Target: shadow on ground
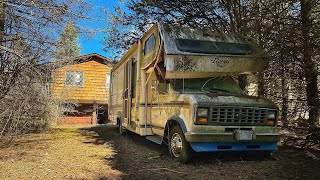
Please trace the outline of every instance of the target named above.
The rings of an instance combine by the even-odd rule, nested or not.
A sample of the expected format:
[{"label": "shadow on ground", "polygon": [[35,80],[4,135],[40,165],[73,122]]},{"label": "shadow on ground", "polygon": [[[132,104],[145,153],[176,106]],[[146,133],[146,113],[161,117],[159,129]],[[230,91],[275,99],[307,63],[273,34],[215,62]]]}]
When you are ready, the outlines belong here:
[{"label": "shadow on ground", "polygon": [[[123,172],[122,179],[213,179],[302,179],[318,179],[320,172],[314,169],[320,169],[320,162],[316,160],[309,158],[305,155],[308,152],[302,150],[283,147],[272,155],[270,159],[253,153],[208,153],[194,154],[193,160],[187,165],[179,163],[171,159],[165,146],[160,146],[147,140],[140,136],[129,132],[121,135],[117,132],[117,127],[109,124],[85,128],[81,128],[83,135],[95,139],[95,142],[83,142],[88,143],[111,146],[116,150],[115,155],[111,158],[106,159],[112,161],[112,167],[117,170]],[[315,152],[317,156],[320,156],[320,152]],[[94,135],[86,132],[95,132]]]}]

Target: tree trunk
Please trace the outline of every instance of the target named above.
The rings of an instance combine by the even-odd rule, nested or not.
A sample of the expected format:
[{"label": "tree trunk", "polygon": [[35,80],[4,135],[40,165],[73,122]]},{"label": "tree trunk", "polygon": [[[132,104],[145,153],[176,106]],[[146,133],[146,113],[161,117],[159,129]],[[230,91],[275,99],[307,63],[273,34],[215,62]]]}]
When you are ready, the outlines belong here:
[{"label": "tree trunk", "polygon": [[[284,61],[283,63],[282,61],[281,72],[281,89],[282,95],[281,93],[282,98],[281,111],[281,120],[283,124],[283,127],[288,127],[288,116],[287,118],[288,112],[288,89],[287,85],[288,81],[286,81],[285,70],[286,72]],[[283,58],[281,58],[282,60],[283,61]]]},{"label": "tree trunk", "polygon": [[265,83],[264,74],[263,72],[259,72],[257,73],[258,85],[258,97],[264,97],[265,95]]},{"label": "tree trunk", "polygon": [[312,46],[310,34],[312,26],[312,21],[310,18],[312,7],[313,1],[311,0],[301,0],[301,6],[302,38],[302,52],[303,56],[302,60],[304,65],[304,69],[306,81],[306,87],[307,101],[309,112],[309,120],[308,122],[312,130],[315,126],[319,119],[320,110],[318,93],[317,78],[317,69],[316,65],[313,61],[312,58],[312,54],[313,48]]},{"label": "tree trunk", "polygon": [[2,40],[2,36],[4,35],[4,31],[5,17],[5,13],[4,9],[5,11],[5,6],[4,2],[0,2],[0,44]]},{"label": "tree trunk", "polygon": [[247,92],[246,88],[247,86],[247,75],[242,74],[244,75],[239,75],[238,78],[238,82],[240,87],[243,91]]}]

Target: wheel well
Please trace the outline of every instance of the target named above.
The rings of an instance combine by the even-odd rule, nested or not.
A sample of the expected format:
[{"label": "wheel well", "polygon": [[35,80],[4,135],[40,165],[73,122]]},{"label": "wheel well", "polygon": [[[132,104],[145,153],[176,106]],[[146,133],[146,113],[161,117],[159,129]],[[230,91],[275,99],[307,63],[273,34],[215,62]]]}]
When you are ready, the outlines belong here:
[{"label": "wheel well", "polygon": [[182,128],[180,124],[175,120],[168,120],[166,124],[164,133],[164,137],[168,138],[169,133],[171,129],[175,126],[180,126]]}]

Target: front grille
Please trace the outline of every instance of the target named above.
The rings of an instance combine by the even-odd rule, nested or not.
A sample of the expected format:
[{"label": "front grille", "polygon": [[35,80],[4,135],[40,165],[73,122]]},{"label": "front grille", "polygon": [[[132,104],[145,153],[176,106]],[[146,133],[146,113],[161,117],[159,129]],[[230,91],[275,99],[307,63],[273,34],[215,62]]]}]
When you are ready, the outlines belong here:
[{"label": "front grille", "polygon": [[211,116],[211,120],[210,118],[211,123],[227,124],[246,125],[248,124],[253,125],[251,124],[260,125],[265,124],[265,123],[267,116],[268,110],[272,110],[271,109],[255,107],[212,107],[211,109],[210,107]]}]

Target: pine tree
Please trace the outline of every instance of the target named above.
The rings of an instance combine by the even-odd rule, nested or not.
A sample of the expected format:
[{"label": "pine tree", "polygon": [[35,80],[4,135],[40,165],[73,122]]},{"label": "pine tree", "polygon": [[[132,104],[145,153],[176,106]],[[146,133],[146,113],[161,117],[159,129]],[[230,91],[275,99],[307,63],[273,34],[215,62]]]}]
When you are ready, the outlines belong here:
[{"label": "pine tree", "polygon": [[79,55],[80,53],[80,46],[78,43],[79,37],[77,33],[73,22],[71,21],[69,21],[66,26],[64,31],[60,34],[60,39],[57,43],[57,53],[55,57],[56,60],[71,58]]}]

